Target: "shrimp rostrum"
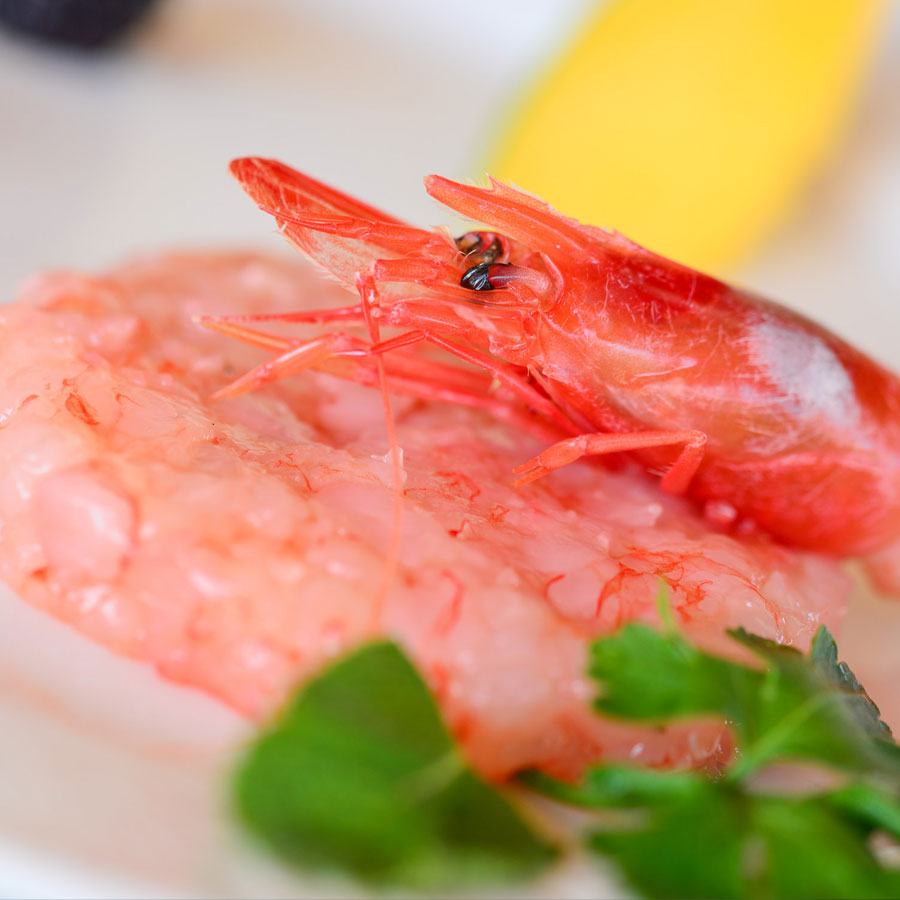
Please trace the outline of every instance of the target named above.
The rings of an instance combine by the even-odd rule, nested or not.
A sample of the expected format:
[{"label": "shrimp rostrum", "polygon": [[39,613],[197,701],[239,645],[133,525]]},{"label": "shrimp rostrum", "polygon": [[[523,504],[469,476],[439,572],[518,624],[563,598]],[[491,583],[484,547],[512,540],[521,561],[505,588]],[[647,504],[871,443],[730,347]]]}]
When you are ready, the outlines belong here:
[{"label": "shrimp rostrum", "polygon": [[[514,420],[526,410],[554,429],[558,440],[517,470],[522,485],[580,458],[626,452],[661,480],[661,489],[690,496],[719,527],[731,524],[787,544],[841,556],[872,555],[900,540],[900,379],[858,350],[799,314],[645,250],[619,234],[567,219],[536,198],[492,179],[488,188],[463,185],[434,175],[424,179],[427,193],[457,213],[484,226],[455,240],[446,231],[414,228],[272,160],[249,158],[232,162],[231,171],[259,207],[274,216],[287,239],[360,296],[343,309],[298,314],[298,320],[366,325],[367,340],[337,329],[310,341],[272,343],[247,320],[213,320],[205,324],[282,352],[221,393],[235,393],[307,367],[354,367],[358,377],[382,358],[389,380],[412,393],[501,408]],[[415,344],[435,345],[487,373],[478,381],[469,366],[448,365],[408,350]],[[489,388],[499,383],[510,401],[497,404]]]}]

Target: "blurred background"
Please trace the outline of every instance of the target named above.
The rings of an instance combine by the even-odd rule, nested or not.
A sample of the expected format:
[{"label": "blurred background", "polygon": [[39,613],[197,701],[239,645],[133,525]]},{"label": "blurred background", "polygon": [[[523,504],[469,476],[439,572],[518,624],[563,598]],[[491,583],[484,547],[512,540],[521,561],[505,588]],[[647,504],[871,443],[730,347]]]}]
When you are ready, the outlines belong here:
[{"label": "blurred background", "polygon": [[[900,4],[888,0],[529,0],[455,0],[451,4],[405,0],[157,0],[0,0],[0,299],[11,300],[24,277],[45,268],[103,269],[135,255],[175,246],[241,245],[289,253],[266,216],[258,212],[226,174],[228,160],[241,155],[273,156],[420,225],[449,221],[421,189],[424,173],[478,179],[486,170],[543,196],[566,213],[620,230],[656,250],[747,285],[817,319],[900,371]],[[0,726],[12,739],[0,752],[0,896],[254,895],[297,892],[235,853],[224,863],[214,776],[244,724],[202,697],[162,684],[138,666],[114,659],[0,593]],[[900,700],[892,698],[900,664],[894,661],[900,613],[859,592],[842,636],[841,649],[876,697],[887,697],[887,718],[900,725]],[[101,8],[102,19],[90,23],[88,7]]]}]

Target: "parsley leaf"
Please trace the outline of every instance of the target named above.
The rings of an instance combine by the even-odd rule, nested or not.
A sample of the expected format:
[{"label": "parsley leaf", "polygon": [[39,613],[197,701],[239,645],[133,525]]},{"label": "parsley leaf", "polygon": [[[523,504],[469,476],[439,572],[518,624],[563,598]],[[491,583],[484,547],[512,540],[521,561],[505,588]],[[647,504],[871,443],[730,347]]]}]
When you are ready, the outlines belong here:
[{"label": "parsley leaf", "polygon": [[763,674],[730,661],[702,653],[677,632],[661,633],[643,624],[627,624],[611,636],[595,641],[592,646],[589,674],[601,684],[601,694],[594,704],[597,710],[610,716],[633,719],[662,721],[679,717],[721,713],[730,721],[742,721],[762,686]]},{"label": "parsley leaf", "polygon": [[423,681],[395,643],[383,642],[366,646],[303,685],[273,725],[254,742],[237,773],[235,788],[237,810],[248,828],[285,859],[304,866],[346,871],[369,883],[425,889],[519,879],[541,870],[554,855],[554,850],[525,824],[505,799],[471,770],[456,748]]},{"label": "parsley leaf", "polygon": [[892,737],[891,729],[880,717],[879,709],[869,696],[847,664],[838,660],[838,652],[836,642],[826,627],[821,625],[813,640],[810,653],[810,660],[825,679],[837,690],[849,695],[850,708],[861,726],[873,738],[890,741]]},{"label": "parsley leaf", "polygon": [[[872,838],[879,833],[900,837],[900,753],[877,709],[846,664],[839,663],[834,640],[824,627],[816,635],[809,656],[738,629],[730,635],[760,659],[760,668],[742,665],[700,651],[670,625],[662,632],[634,623],[593,644],[590,671],[600,686],[597,710],[619,718],[655,723],[688,716],[719,716],[733,728],[739,749],[721,778],[697,772],[660,772],[607,764],[590,770],[579,785],[564,784],[540,773],[528,773],[522,779],[528,786],[563,802],[603,812],[588,837],[591,848],[613,859],[633,885],[649,897],[900,897],[900,871],[886,867],[873,851]],[[786,761],[833,769],[835,786],[794,796],[776,794],[757,777],[774,763]]]},{"label": "parsley leaf", "polygon": [[522,779],[527,785],[563,802],[599,810],[626,810],[639,815],[628,818],[613,816],[589,834],[589,847],[613,859],[634,887],[651,898],[751,898],[755,897],[820,898],[888,898],[900,896],[900,873],[884,868],[870,851],[869,839],[877,828],[893,829],[900,825],[900,807],[879,791],[860,785],[831,793],[794,798],[755,793],[740,784],[688,772],[658,772],[611,765],[592,769],[580,786],[572,786],[533,772]]},{"label": "parsley leaf", "polygon": [[900,874],[883,868],[869,850],[868,839],[872,829],[849,818],[822,796],[798,799],[747,794],[733,787],[710,782],[691,796],[672,802],[654,804],[648,811],[649,827],[634,830],[594,831],[589,841],[594,850],[614,856],[631,882],[651,897],[683,897],[890,898],[900,896]]},{"label": "parsley leaf", "polygon": [[810,759],[851,771],[868,771],[874,767],[900,773],[900,756],[886,726],[880,729],[877,709],[846,666],[841,670],[831,663],[833,639],[826,629],[821,629],[812,648],[816,656],[805,657],[795,649],[737,630],[729,634],[768,664],[759,670],[714,656],[694,647],[678,632],[661,633],[642,624],[629,624],[611,636],[594,642],[589,673],[600,683],[601,694],[594,706],[605,714],[627,719],[659,721],[690,715],[717,715],[734,727],[741,749],[740,774],[745,774],[780,759]]}]

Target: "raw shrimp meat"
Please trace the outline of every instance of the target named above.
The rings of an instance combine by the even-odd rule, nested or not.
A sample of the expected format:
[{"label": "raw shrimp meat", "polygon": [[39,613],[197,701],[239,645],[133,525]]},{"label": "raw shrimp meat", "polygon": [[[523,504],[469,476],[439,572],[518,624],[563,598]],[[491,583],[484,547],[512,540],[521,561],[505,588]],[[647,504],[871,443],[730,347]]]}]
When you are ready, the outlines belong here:
[{"label": "raw shrimp meat", "polygon": [[[509,485],[510,468],[546,441],[526,430],[527,412],[503,402],[522,422],[504,421],[491,410],[398,395],[392,400],[404,465],[404,513],[396,574],[381,606],[374,596],[392,534],[392,478],[382,410],[366,380],[375,374],[362,362],[343,372],[311,371],[236,398],[209,401],[218,387],[265,359],[265,352],[196,326],[192,315],[272,312],[340,305],[346,295],[299,263],[240,253],[169,255],[128,265],[106,276],[55,273],[32,280],[18,304],[0,308],[0,574],[21,597],[117,652],[153,664],[164,677],[202,689],[254,717],[272,710],[295,683],[331,657],[373,635],[391,635],[406,647],[434,690],[449,724],[481,771],[496,778],[532,764],[563,776],[600,757],[697,764],[717,758],[722,734],[712,726],[684,725],[661,732],[600,720],[589,709],[593,689],[584,676],[589,641],[631,619],[654,621],[660,581],[667,585],[677,620],[704,647],[727,649],[723,628],[740,625],[787,643],[804,646],[821,622],[838,623],[849,587],[837,564],[810,553],[714,532],[686,500],[665,495],[638,469],[574,465],[524,491]],[[418,345],[386,356],[388,377],[403,389],[404,359],[440,373],[443,362]],[[461,371],[448,394],[479,386],[482,373]],[[320,325],[293,325],[290,333],[320,334]]]},{"label": "raw shrimp meat", "polygon": [[[630,451],[652,472],[663,473],[662,489],[690,495],[715,520],[761,529],[782,543],[847,557],[880,553],[900,539],[900,379],[845,342],[793,312],[654,254],[616,234],[567,219],[536,198],[494,180],[488,189],[458,184],[434,175],[425,179],[429,194],[455,211],[492,229],[469,234],[456,243],[440,232],[412,228],[274,160],[250,158],[233,161],[232,172],[252,198],[278,221],[287,239],[362,296],[357,315],[406,332],[376,346],[381,353],[420,340],[449,349],[533,391],[557,421],[568,420],[569,434],[517,469],[524,484],[586,455]],[[302,355],[293,345],[281,366],[236,383],[236,390],[301,367]],[[883,586],[890,586],[889,553],[878,568]]]}]

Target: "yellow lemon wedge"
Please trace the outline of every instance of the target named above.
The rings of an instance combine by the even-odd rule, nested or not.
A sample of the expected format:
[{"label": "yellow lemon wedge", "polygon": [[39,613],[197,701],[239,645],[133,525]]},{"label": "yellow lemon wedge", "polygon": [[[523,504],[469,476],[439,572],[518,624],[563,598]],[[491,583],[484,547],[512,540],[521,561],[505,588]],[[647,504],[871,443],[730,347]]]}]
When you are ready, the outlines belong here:
[{"label": "yellow lemon wedge", "polygon": [[500,139],[488,170],[544,198],[559,210],[589,223],[614,228],[656,251],[705,270],[723,270],[741,258],[780,221],[836,143],[887,6],[885,0],[619,0],[603,5],[517,113]]}]

